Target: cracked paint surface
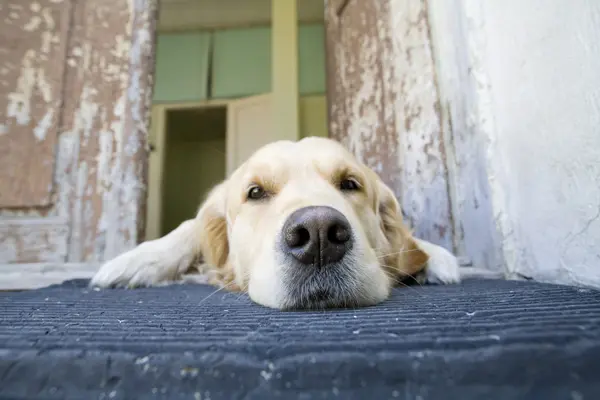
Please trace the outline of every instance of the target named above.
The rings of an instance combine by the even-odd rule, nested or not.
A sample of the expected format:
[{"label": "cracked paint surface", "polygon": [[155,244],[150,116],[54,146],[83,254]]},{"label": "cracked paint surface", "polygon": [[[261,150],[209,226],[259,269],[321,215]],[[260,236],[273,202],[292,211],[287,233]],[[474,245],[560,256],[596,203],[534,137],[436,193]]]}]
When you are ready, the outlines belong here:
[{"label": "cracked paint surface", "polygon": [[[66,42],[60,39],[66,35],[70,18],[70,7],[68,3],[58,1],[22,2],[13,0],[0,2],[0,95],[0,119],[2,126],[0,130],[0,207],[26,207],[50,205],[53,187],[53,176],[63,82]],[[21,175],[25,170],[28,175],[26,180]]]},{"label": "cracked paint surface", "polygon": [[415,235],[441,245],[450,250],[454,249],[446,160],[440,121],[439,100],[427,19],[427,4],[424,0],[364,2],[352,0],[344,2],[328,1],[326,16],[328,49],[333,49],[327,53],[329,118],[331,136],[345,144],[360,159],[376,171],[393,190],[400,202],[408,223],[413,227]]},{"label": "cracked paint surface", "polygon": [[600,287],[600,258],[598,248],[600,233],[600,136],[598,129],[600,121],[600,48],[597,39],[599,33],[600,5],[593,1],[582,1],[572,5],[559,2],[531,1],[482,2],[475,0],[430,0],[435,44],[452,146],[455,151],[454,171],[457,224],[464,250],[477,265],[503,271],[508,277],[534,279],[542,281]]},{"label": "cracked paint surface", "polygon": [[[153,0],[89,0],[84,2],[65,0],[28,1],[12,0],[0,3],[0,18],[4,21],[0,28],[0,54],[10,52],[10,57],[0,59],[0,158],[0,262],[100,262],[137,245],[143,234],[146,190],[147,137],[154,65],[154,30],[158,3]],[[40,245],[27,252],[20,250],[35,231]],[[1,188],[16,187],[24,181],[28,190],[6,191]],[[19,45],[7,47],[4,32]],[[30,165],[20,168],[16,157],[27,159]],[[6,149],[10,152],[10,161],[1,152]],[[31,176],[23,177],[23,169]],[[22,157],[35,152],[34,157]],[[46,50],[54,53],[45,57]]]},{"label": "cracked paint surface", "polygon": [[502,174],[503,178],[493,182],[492,190],[503,191],[502,199],[495,206],[498,218],[507,221],[511,229],[505,234],[505,253],[516,255],[507,261],[508,271],[546,281],[600,286],[600,252],[598,246],[600,235],[600,164],[600,74],[600,46],[598,42],[600,14],[600,3],[586,0],[570,6],[557,1],[551,4],[538,0],[525,3],[509,2],[479,5],[471,18],[478,28],[476,33],[485,38],[485,46],[476,49],[482,56],[481,70],[486,71],[491,101],[485,105],[493,117],[489,170],[490,178]]}]

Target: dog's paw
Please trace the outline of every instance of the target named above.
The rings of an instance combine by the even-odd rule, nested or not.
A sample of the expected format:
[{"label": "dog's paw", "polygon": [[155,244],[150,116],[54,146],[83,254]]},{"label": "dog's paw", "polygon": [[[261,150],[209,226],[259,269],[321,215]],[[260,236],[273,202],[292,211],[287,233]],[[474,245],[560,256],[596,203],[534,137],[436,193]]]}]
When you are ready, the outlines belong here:
[{"label": "dog's paw", "polygon": [[90,285],[94,287],[104,288],[119,287],[143,287],[156,285],[169,279],[169,272],[173,270],[171,257],[151,242],[146,242],[133,249],[118,256],[102,265],[92,279]]},{"label": "dog's paw", "polygon": [[427,254],[429,258],[425,272],[425,280],[427,283],[438,284],[448,284],[459,283],[461,279],[460,269],[458,260],[454,255],[444,248],[429,242],[421,240],[417,240],[418,246]]}]

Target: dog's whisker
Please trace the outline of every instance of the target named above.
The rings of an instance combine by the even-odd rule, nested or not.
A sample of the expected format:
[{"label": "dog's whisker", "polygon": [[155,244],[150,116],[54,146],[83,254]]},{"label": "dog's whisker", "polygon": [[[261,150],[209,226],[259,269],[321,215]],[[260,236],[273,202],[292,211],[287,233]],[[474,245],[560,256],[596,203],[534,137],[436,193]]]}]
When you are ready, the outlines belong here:
[{"label": "dog's whisker", "polygon": [[398,284],[404,286],[404,287],[412,289],[417,294],[420,296],[422,296],[422,293],[414,287],[413,287],[402,282],[398,282]]},{"label": "dog's whisker", "polygon": [[423,295],[419,289],[423,287],[420,285],[419,284],[419,288],[412,286],[400,281],[399,280],[396,284],[407,288],[408,289],[413,290],[417,295],[421,296]]},{"label": "dog's whisker", "polygon": [[236,300],[240,300],[241,298],[247,294],[247,292],[249,284],[248,283],[241,287],[240,286],[240,290],[237,296]]},{"label": "dog's whisker", "polygon": [[[418,278],[413,275],[410,274],[405,272],[401,272],[401,278],[412,278],[418,286],[424,286],[419,282]],[[404,284],[403,282],[399,281],[397,281],[397,283]],[[395,275],[391,276],[397,278],[397,276]]]},{"label": "dog's whisker", "polygon": [[198,305],[202,303],[210,297],[219,292],[235,284],[235,281],[233,281],[229,283],[220,287],[208,295],[199,302]]},{"label": "dog's whisker", "polygon": [[[394,273],[384,270],[384,273],[398,285],[402,285],[406,287],[408,287],[420,294],[418,290],[414,287],[398,280],[398,276]],[[408,273],[403,271],[399,271],[404,277],[408,277],[412,278],[421,288],[423,287],[416,277]],[[388,268],[392,268],[390,266],[384,265],[382,265]]]},{"label": "dog's whisker", "polygon": [[397,273],[401,275],[401,277],[405,278],[406,277],[411,278],[420,286],[422,286],[417,277],[405,271],[397,271]]},{"label": "dog's whisker", "polygon": [[419,249],[411,249],[409,250],[403,250],[396,252],[388,253],[380,255],[377,256],[378,259],[387,257],[389,256],[403,254],[412,252],[417,251],[423,251]]}]

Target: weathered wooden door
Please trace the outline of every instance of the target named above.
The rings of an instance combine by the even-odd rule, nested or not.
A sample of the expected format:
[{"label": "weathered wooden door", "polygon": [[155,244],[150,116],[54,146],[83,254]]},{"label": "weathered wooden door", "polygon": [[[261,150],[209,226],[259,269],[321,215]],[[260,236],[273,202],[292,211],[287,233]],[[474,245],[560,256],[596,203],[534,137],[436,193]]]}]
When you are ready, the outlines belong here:
[{"label": "weathered wooden door", "polygon": [[93,271],[93,265],[132,247],[140,240],[144,225],[145,187],[147,159],[147,135],[154,64],[154,43],[157,0],[1,0],[0,5],[0,151],[0,287],[31,287],[63,278],[87,276]]},{"label": "weathered wooden door", "polygon": [[272,125],[271,98],[271,94],[264,94],[244,98],[228,102],[227,111],[227,123],[226,154],[227,162],[226,171],[228,176],[240,165],[257,150],[264,145],[273,141],[280,140],[280,136],[274,130]]},{"label": "weathered wooden door", "polygon": [[439,99],[427,19],[427,1],[421,0],[328,0],[326,4],[327,74],[327,89],[330,135],[345,144],[361,159],[378,172],[385,182],[392,187],[401,204],[407,220],[412,226],[417,236],[439,244],[451,250],[455,247],[447,168],[441,120]]}]

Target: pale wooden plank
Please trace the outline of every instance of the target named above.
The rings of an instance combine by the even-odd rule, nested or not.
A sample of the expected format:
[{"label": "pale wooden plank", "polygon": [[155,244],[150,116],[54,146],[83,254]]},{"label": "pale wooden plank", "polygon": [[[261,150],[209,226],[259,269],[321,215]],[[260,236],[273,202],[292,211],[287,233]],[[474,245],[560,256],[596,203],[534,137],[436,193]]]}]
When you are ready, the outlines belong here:
[{"label": "pale wooden plank", "polygon": [[64,71],[68,28],[71,17],[71,2],[43,0],[35,2],[19,0],[0,1],[0,80],[0,207],[25,207],[48,206],[52,203],[52,194],[54,186],[53,176],[58,129],[63,93]]},{"label": "pale wooden plank", "polygon": [[31,264],[0,264],[0,290],[23,290],[40,288],[55,284],[60,284],[66,280],[79,279],[90,279],[99,268],[99,264],[85,263],[33,263]]},{"label": "pale wooden plank", "polygon": [[418,0],[396,1],[364,1],[350,0],[339,11],[337,2],[327,3],[326,17],[327,47],[327,70],[330,135],[344,144],[360,159],[377,172],[392,189],[399,200],[408,224],[413,228],[415,235],[454,251],[454,226],[452,219],[446,149],[444,145],[438,91],[428,23],[426,2]]},{"label": "pale wooden plank", "polygon": [[148,154],[148,134],[154,70],[155,28],[157,13],[157,0],[128,1],[124,0],[89,0],[76,3],[68,52],[66,91],[69,95],[65,100],[63,111],[63,130],[61,134],[61,169],[58,176],[62,184],[60,208],[68,214],[72,228],[68,262],[97,262],[109,259],[133,247],[143,240],[144,232]]},{"label": "pale wooden plank", "polygon": [[481,116],[478,109],[480,92],[485,92],[486,85],[481,83],[482,72],[475,68],[478,64],[473,58],[473,51],[477,43],[472,36],[472,30],[477,28],[467,18],[464,1],[459,0],[429,0],[428,5],[432,42],[435,55],[438,83],[440,94],[440,109],[447,150],[447,156],[453,202],[453,211],[457,249],[458,253],[469,257],[475,265],[498,271],[504,271],[504,263],[499,225],[493,210],[491,185],[488,176],[486,160],[488,149],[478,120]]},{"label": "pale wooden plank", "polygon": [[62,262],[66,261],[69,230],[68,223],[64,220],[60,218],[36,218],[32,219],[24,218],[13,218],[9,219],[0,219],[0,263],[4,263],[19,262],[23,263],[42,262]]}]

